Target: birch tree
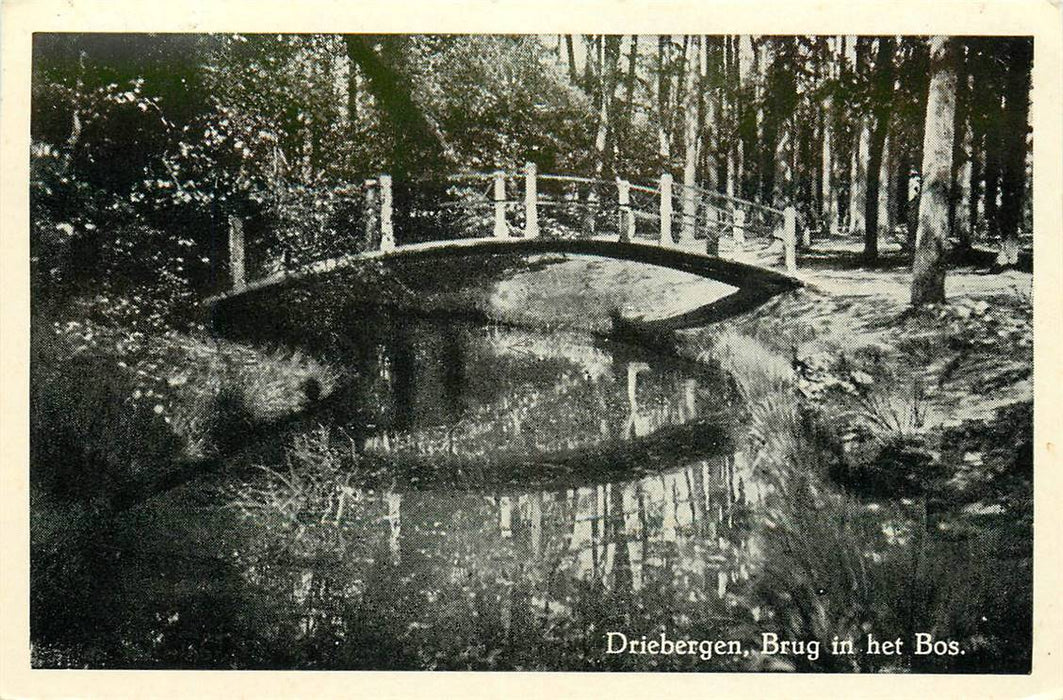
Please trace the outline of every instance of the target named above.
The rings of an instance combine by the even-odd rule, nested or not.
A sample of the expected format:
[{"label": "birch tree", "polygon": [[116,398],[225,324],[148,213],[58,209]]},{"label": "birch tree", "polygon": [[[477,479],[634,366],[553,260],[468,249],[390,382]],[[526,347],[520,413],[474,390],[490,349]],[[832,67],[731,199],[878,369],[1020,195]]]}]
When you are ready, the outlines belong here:
[{"label": "birch tree", "polygon": [[945,259],[948,228],[948,205],[951,181],[955,102],[957,81],[954,60],[954,40],[945,36],[936,36],[929,39],[930,57],[930,82],[928,94],[923,147],[923,183],[919,203],[919,215],[912,275],[911,301],[914,306],[945,301]]}]

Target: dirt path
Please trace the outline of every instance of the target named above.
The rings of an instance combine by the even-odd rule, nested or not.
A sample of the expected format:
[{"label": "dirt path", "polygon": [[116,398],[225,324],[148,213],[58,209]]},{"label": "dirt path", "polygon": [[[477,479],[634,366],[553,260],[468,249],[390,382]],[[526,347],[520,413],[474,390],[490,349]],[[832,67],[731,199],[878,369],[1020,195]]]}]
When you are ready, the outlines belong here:
[{"label": "dirt path", "polygon": [[797,274],[806,287],[779,296],[752,311],[716,325],[681,333],[689,349],[711,346],[713,336],[731,330],[757,339],[777,353],[791,360],[800,373],[804,388],[814,395],[817,382],[828,381],[831,376],[847,381],[888,376],[895,382],[916,382],[931,412],[926,421],[948,427],[964,419],[989,417],[998,406],[1032,399],[1032,274],[1014,271],[992,273],[968,267],[949,270],[946,280],[946,303],[916,310],[909,307],[910,273],[905,269],[806,269]]}]

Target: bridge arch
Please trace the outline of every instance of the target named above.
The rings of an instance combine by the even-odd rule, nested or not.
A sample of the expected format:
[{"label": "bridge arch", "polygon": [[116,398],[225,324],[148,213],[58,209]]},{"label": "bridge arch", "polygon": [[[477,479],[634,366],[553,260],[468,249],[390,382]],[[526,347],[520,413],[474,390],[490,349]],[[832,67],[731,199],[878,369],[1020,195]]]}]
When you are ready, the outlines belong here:
[{"label": "bridge arch", "polygon": [[[489,183],[490,201],[472,200],[468,206],[489,206],[494,210],[491,235],[401,244],[396,241],[392,179],[385,175],[367,183],[367,200],[376,207],[369,219],[367,238],[376,249],[327,258],[290,270],[282,270],[250,282],[245,279],[243,225],[230,217],[229,266],[232,273],[232,289],[203,301],[212,314],[223,314],[239,299],[259,296],[317,277],[323,277],[372,261],[390,262],[406,259],[509,253],[524,255],[547,253],[581,254],[645,263],[687,272],[735,286],[738,291],[712,304],[675,316],[639,323],[653,331],[700,325],[756,305],[778,293],[801,285],[792,273],[796,267],[796,217],[792,209],[781,210],[695,188],[675,187],[666,173],[658,188],[635,185],[619,178],[614,182],[573,176],[539,175],[531,163],[520,173],[466,173],[446,178]],[[589,233],[559,236],[542,231],[551,211],[562,207],[605,214],[616,213],[614,231],[596,230],[592,220]],[[783,272],[766,265],[725,258],[720,253],[721,232],[728,232],[737,246],[758,234],[770,243],[781,241]],[[583,186],[589,192],[585,198],[551,195],[543,190],[560,185],[570,191]],[[513,233],[506,215],[516,204],[523,207],[523,229]],[[511,180],[524,180],[523,198],[519,202],[507,199]],[[639,220],[651,220],[658,232],[651,239],[637,235]],[[647,197],[659,199],[656,211],[648,211]],[[606,202],[609,187],[615,188],[616,197]]]}]

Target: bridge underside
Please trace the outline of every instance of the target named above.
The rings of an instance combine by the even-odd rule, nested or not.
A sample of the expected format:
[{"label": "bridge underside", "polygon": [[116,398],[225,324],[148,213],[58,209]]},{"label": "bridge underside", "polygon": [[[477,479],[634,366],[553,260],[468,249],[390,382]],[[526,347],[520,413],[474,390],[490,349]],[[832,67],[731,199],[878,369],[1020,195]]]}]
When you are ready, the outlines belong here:
[{"label": "bridge underside", "polygon": [[597,256],[648,264],[686,272],[734,286],[738,291],[713,303],[676,316],[648,321],[632,321],[630,330],[663,331],[703,325],[756,306],[777,294],[798,287],[801,283],[792,277],[778,272],[685,249],[603,239],[519,238],[484,238],[428,242],[401,246],[388,252],[373,251],[314,263],[294,272],[270,276],[248,284],[244,288],[206,299],[205,304],[215,319],[238,307],[241,301],[264,301],[263,297],[293,286],[303,286],[312,280],[316,283],[327,283],[330,276],[372,261],[384,262],[500,254],[529,255],[545,253],[562,253]]}]

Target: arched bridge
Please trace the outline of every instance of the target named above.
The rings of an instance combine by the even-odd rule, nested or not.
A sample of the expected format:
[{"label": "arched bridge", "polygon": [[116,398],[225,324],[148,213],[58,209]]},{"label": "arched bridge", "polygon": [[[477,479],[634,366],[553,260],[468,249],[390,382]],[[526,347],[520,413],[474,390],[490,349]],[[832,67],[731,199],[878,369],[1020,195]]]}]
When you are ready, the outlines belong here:
[{"label": "arched bridge", "polygon": [[555,252],[593,255],[647,263],[689,272],[736,286],[739,291],[708,309],[702,309],[656,323],[672,327],[690,326],[756,303],[800,284],[791,273],[796,272],[797,218],[793,208],[778,209],[704,189],[676,184],[667,173],[654,186],[573,176],[539,174],[531,162],[521,172],[461,173],[434,180],[423,179],[395,182],[385,174],[360,186],[360,241],[342,241],[316,259],[291,266],[284,257],[264,265],[265,273],[248,280],[242,221],[229,217],[229,265],[231,289],[204,301],[210,309],[246,295],[258,296],[270,289],[376,260],[509,252],[524,254]]}]

